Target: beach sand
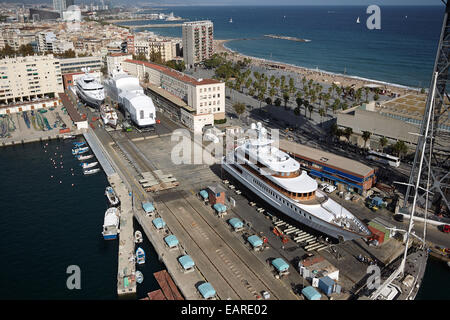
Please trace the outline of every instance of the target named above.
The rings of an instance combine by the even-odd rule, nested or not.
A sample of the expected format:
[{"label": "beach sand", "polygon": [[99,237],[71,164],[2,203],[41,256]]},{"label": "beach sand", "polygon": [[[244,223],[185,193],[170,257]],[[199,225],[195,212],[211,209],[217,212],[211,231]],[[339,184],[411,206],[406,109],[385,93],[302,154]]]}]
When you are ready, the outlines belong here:
[{"label": "beach sand", "polygon": [[252,61],[252,65],[267,68],[275,66],[284,67],[284,69],[278,69],[298,73],[300,77],[304,76],[307,80],[311,79],[316,82],[324,83],[329,85],[335,82],[339,86],[345,87],[354,85],[357,88],[362,87],[367,84],[379,84],[381,89],[389,90],[399,95],[403,95],[409,93],[417,93],[417,89],[409,88],[403,86],[383,83],[382,81],[360,79],[360,78],[338,74],[329,73],[323,71],[310,69],[272,61],[245,55],[235,52],[225,47],[224,44],[230,40],[214,40],[214,47],[216,53],[228,52],[227,59],[231,60],[235,62],[244,58],[250,58]]}]

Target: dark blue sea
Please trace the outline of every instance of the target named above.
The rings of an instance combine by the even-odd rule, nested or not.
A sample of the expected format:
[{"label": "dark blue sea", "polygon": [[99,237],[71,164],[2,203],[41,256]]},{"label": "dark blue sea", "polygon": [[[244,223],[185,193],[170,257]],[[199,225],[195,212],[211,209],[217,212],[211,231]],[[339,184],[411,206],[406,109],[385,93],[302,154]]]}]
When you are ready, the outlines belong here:
[{"label": "dark blue sea", "polygon": [[[0,189],[0,233],[2,237],[0,248],[0,299],[117,299],[116,291],[118,244],[117,240],[104,241],[101,234],[105,210],[109,207],[104,192],[108,182],[103,172],[89,176],[84,176],[78,160],[71,155],[72,141],[52,141],[47,143],[35,143],[0,149],[0,166],[1,170]],[[147,263],[137,268],[144,273],[144,282],[138,288],[138,297],[142,297],[148,292],[159,288],[152,273],[164,269],[146,238],[142,246],[147,255]],[[81,273],[81,290],[68,290],[65,282],[69,276],[66,272],[69,265],[79,266]]]},{"label": "dark blue sea", "polygon": [[[169,13],[191,20],[211,19],[214,23],[214,35],[216,39],[252,39],[231,41],[225,45],[235,51],[248,55],[315,69],[316,68],[335,73],[340,73],[413,87],[428,87],[430,80],[443,18],[444,4],[435,6],[412,6],[408,7],[390,6],[381,6],[381,30],[369,30],[366,26],[366,21],[369,16],[366,12],[366,7],[358,6],[248,6],[200,7],[196,6],[167,8],[164,12]],[[181,27],[148,29],[162,35],[181,37]],[[265,33],[309,39],[311,42],[304,43],[278,39],[264,38]],[[154,23],[156,21],[147,21],[142,24]],[[361,24],[355,23],[359,16]],[[231,17],[234,23],[228,23]],[[436,0],[435,4],[441,3]]]}]

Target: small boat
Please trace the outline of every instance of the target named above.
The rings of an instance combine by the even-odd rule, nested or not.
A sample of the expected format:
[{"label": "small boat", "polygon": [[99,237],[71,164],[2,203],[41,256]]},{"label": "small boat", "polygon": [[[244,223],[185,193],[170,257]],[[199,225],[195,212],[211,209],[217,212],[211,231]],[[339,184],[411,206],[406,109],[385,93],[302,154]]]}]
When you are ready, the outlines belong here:
[{"label": "small boat", "polygon": [[113,207],[106,210],[104,218],[104,221],[102,234],[105,240],[112,240],[117,238],[117,234],[119,233],[119,222],[120,222],[118,214],[118,209],[114,207]]},{"label": "small boat", "polygon": [[120,201],[116,194],[115,193],[114,189],[112,187],[108,186],[105,191],[105,195],[107,196],[109,203],[113,206],[114,206],[118,205]]},{"label": "small boat", "polygon": [[136,230],[134,235],[135,239],[135,243],[141,243],[143,242],[143,238],[142,233],[138,230]]},{"label": "small boat", "polygon": [[95,156],[92,154],[88,155],[80,155],[76,156],[77,159],[81,161],[82,160],[87,160],[92,158]]},{"label": "small boat", "polygon": [[72,139],[76,137],[75,135],[63,135],[63,139]]},{"label": "small boat", "polygon": [[85,169],[86,169],[94,167],[99,163],[97,162],[92,162],[90,163],[84,162],[80,164],[84,170]]},{"label": "small boat", "polygon": [[94,168],[96,169],[85,170],[82,172],[86,175],[94,174],[100,171],[100,169],[98,168]]},{"label": "small boat", "polygon": [[356,21],[356,23],[358,23],[359,25],[360,21],[360,18],[359,15]]},{"label": "small boat", "polygon": [[144,250],[140,247],[138,247],[138,249],[136,251],[136,263],[139,264],[144,264],[145,262],[145,254]]},{"label": "small boat", "polygon": [[230,17],[229,23],[233,23],[232,17],[231,19]]},{"label": "small boat", "polygon": [[76,147],[81,147],[85,145],[87,143],[85,142],[73,142],[73,145]]},{"label": "small boat", "polygon": [[84,147],[80,148],[72,149],[72,154],[75,155],[81,154],[87,152],[89,149],[89,147]]},{"label": "small boat", "polygon": [[137,270],[135,275],[136,277],[136,282],[140,284],[141,283],[143,282],[144,278],[142,272],[138,271]]},{"label": "small boat", "polygon": [[109,125],[114,128],[116,128],[117,124],[118,118],[117,114],[114,109],[107,105],[103,105],[100,107],[100,111],[101,117],[105,125]]}]

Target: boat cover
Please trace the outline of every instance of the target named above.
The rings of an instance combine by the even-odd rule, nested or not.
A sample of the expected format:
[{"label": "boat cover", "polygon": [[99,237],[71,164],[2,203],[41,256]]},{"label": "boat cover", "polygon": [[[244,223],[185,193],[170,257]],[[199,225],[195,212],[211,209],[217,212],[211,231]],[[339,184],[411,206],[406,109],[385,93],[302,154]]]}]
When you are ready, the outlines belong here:
[{"label": "boat cover", "polygon": [[228,221],[231,226],[236,229],[237,228],[241,228],[243,227],[243,223],[240,219],[236,218],[233,218]]},{"label": "boat cover", "polygon": [[258,236],[254,235],[251,236],[247,238],[249,239],[247,239],[252,246],[255,247],[261,246],[263,243],[263,242]]},{"label": "boat cover", "polygon": [[157,229],[161,229],[162,228],[166,225],[163,219],[161,218],[157,218],[152,221],[152,222]]},{"label": "boat cover", "polygon": [[216,291],[215,290],[210,283],[204,283],[200,285],[199,284],[198,289],[199,291],[203,297],[203,298],[207,299],[215,296],[216,295]]},{"label": "boat cover", "polygon": [[175,235],[170,235],[166,237],[165,236],[164,240],[169,247],[172,248],[178,245],[179,242]]},{"label": "boat cover", "polygon": [[219,203],[215,203],[217,204],[214,204],[213,208],[219,213],[225,212],[227,208],[225,205]]},{"label": "boat cover", "polygon": [[142,206],[146,213],[150,213],[154,211],[155,209],[152,202],[144,202],[143,201]]},{"label": "boat cover", "polygon": [[185,270],[186,270],[195,266],[195,264],[194,262],[189,255],[185,255],[178,258],[178,260],[179,262]]},{"label": "boat cover", "polygon": [[282,272],[288,270],[289,266],[282,258],[277,258],[273,260],[271,264],[278,270],[276,271]]},{"label": "boat cover", "polygon": [[314,287],[310,286],[303,288],[302,290],[302,294],[309,300],[319,300],[321,299],[321,295]]},{"label": "boat cover", "polygon": [[200,196],[204,199],[207,199],[208,197],[208,192],[206,190],[202,190],[199,192]]}]

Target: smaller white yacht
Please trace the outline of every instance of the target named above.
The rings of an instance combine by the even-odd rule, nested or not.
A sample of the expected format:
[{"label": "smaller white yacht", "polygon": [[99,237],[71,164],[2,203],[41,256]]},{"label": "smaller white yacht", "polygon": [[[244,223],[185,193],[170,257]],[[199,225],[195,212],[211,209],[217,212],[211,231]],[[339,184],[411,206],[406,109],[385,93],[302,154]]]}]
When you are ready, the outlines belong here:
[{"label": "smaller white yacht", "polygon": [[99,163],[97,162],[92,162],[90,163],[84,162],[79,165],[81,165],[83,169],[88,169],[94,167]]},{"label": "smaller white yacht", "polygon": [[119,218],[118,209],[114,207],[108,208],[105,213],[104,220],[104,221],[102,234],[105,240],[109,240],[116,239],[119,232]]},{"label": "smaller white yacht", "polygon": [[142,233],[138,230],[136,230],[134,235],[135,239],[135,243],[141,243],[143,242],[143,238]]},{"label": "smaller white yacht", "polygon": [[106,187],[105,194],[107,196],[109,203],[113,206],[117,206],[119,203],[120,202],[119,199],[116,194],[114,190],[111,186],[107,186],[109,187]]},{"label": "smaller white yacht", "polygon": [[76,88],[77,94],[82,101],[87,104],[95,108],[99,107],[104,102],[105,98],[104,88],[93,76],[89,74],[89,69],[81,69],[86,73],[82,76],[76,80]]},{"label": "smaller white yacht", "polygon": [[105,125],[109,125],[114,128],[116,128],[118,120],[118,117],[116,112],[113,108],[108,105],[105,105],[100,107],[100,111],[101,117]]}]

